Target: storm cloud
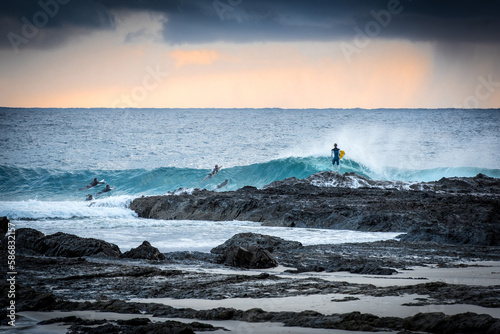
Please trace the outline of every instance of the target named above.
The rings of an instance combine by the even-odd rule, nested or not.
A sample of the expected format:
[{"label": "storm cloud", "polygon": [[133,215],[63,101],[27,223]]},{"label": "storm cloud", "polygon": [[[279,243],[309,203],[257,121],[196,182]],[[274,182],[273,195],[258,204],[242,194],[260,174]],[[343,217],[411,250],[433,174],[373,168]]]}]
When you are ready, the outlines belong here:
[{"label": "storm cloud", "polygon": [[151,12],[161,14],[162,23],[161,37],[165,43],[174,44],[225,42],[238,43],[284,41],[328,41],[351,40],[358,37],[360,33],[374,38],[453,43],[483,43],[498,44],[500,40],[500,1],[404,0],[348,0],[338,1],[318,0],[314,1],[282,0],[148,0],[140,1],[124,0],[51,0],[23,1],[7,0],[0,3],[0,47],[12,47],[14,42],[21,46],[40,48],[57,47],[75,38],[101,31],[112,31],[116,29],[117,13]]}]

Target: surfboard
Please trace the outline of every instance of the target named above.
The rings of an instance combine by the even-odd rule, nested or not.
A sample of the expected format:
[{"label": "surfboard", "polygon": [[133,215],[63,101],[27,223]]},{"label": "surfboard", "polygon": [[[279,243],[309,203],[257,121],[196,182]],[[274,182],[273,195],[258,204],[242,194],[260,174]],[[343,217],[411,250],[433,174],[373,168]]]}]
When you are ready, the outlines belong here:
[{"label": "surfboard", "polygon": [[342,149],[339,153],[339,159],[343,159],[342,158],[345,154],[345,153]]}]

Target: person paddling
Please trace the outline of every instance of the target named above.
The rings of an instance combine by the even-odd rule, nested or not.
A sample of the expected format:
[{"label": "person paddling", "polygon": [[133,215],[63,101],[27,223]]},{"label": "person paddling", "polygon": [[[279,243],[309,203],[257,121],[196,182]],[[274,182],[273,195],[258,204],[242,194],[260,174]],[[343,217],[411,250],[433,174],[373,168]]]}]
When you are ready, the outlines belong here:
[{"label": "person paddling", "polygon": [[102,194],[106,192],[108,192],[114,189],[116,187],[111,188],[109,184],[107,184],[105,188],[96,194],[98,195]]},{"label": "person paddling", "polygon": [[103,184],[105,183],[104,180],[100,181],[99,182],[97,178],[94,178],[92,182],[88,185],[84,187],[79,189],[80,190],[84,190],[89,189],[98,185],[99,184]]},{"label": "person paddling", "polygon": [[218,166],[217,163],[211,173],[207,175],[208,176],[204,178],[203,181],[207,180],[211,178],[217,174],[218,172],[222,167],[223,166]]}]

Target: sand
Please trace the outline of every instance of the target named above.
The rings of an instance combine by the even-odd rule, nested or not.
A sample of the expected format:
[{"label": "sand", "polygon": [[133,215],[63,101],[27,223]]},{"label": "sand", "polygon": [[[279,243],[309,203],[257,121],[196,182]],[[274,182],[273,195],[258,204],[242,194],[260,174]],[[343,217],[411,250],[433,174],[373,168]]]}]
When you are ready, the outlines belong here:
[{"label": "sand", "polygon": [[[229,298],[220,300],[200,299],[180,299],[164,298],[132,299],[131,302],[152,303],[159,303],[178,308],[190,308],[198,310],[211,309],[219,307],[230,307],[242,310],[257,308],[272,312],[285,311],[300,312],[306,310],[313,310],[324,314],[345,313],[356,311],[381,316],[392,316],[404,318],[418,313],[439,312],[451,315],[467,312],[486,314],[500,319],[500,309],[461,304],[443,305],[401,306],[405,303],[414,303],[427,296],[413,294],[377,297],[365,295],[330,294],[314,294],[275,298]],[[367,283],[383,287],[412,285],[424,282],[444,282],[452,284],[477,285],[489,286],[500,285],[500,262],[490,261],[467,263],[472,266],[455,268],[415,267],[392,276],[374,276],[350,274],[345,272],[329,273],[314,273],[309,276],[330,280],[354,283]],[[37,334],[56,333],[66,333],[66,327],[59,325],[35,325],[39,321],[59,317],[75,315],[84,319],[106,319],[111,320],[147,317],[154,321],[175,320],[183,322],[193,322],[193,319],[166,318],[156,317],[146,314],[140,315],[90,311],[55,312],[20,312],[21,317],[16,328],[9,328],[5,333],[33,333]],[[327,333],[345,334],[362,332],[294,327],[285,327],[280,323],[251,323],[239,321],[214,321],[202,320],[202,322],[225,328],[235,333]],[[286,276],[291,276],[282,272],[287,268],[280,267],[266,270],[216,270],[226,274],[234,274],[257,275],[263,272]],[[221,329],[213,333],[227,333]]]}]

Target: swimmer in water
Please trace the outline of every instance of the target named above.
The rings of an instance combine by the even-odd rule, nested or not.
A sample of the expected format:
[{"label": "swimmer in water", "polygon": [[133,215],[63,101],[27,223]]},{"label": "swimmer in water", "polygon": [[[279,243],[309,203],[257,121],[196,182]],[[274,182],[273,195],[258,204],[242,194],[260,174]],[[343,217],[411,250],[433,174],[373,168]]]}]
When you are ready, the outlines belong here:
[{"label": "swimmer in water", "polygon": [[116,187],[111,188],[109,184],[107,184],[105,188],[96,194],[98,195],[103,193],[108,192],[114,189]]},{"label": "swimmer in water", "polygon": [[85,187],[79,189],[79,190],[83,190],[91,188],[98,185],[99,184],[103,184],[106,182],[102,181],[98,181],[97,177],[96,179],[95,177],[92,182],[90,184]]}]

